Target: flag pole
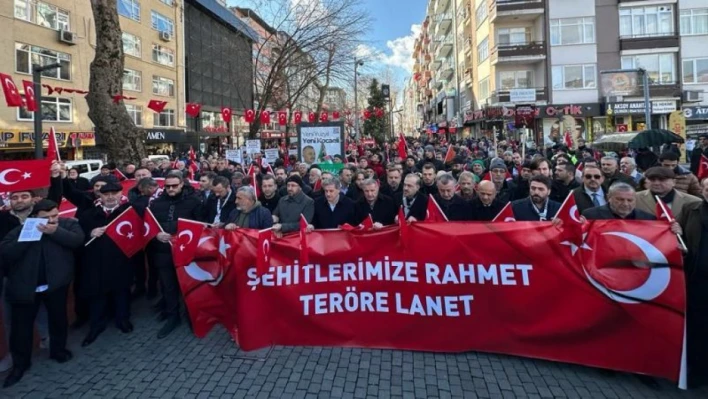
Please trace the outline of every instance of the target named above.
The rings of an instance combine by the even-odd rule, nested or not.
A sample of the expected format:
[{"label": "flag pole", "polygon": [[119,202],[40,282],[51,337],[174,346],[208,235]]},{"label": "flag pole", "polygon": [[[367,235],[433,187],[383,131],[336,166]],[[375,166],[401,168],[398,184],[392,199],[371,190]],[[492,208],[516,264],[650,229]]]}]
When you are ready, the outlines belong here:
[{"label": "flag pole", "polygon": [[[657,196],[655,196],[655,199],[660,206],[664,215],[666,215],[666,217],[669,222],[669,223],[673,223],[675,220],[668,211],[665,206],[665,205],[661,199]],[[681,247],[681,249],[685,252],[689,251],[685,243],[680,234],[677,233],[676,236]]]}]

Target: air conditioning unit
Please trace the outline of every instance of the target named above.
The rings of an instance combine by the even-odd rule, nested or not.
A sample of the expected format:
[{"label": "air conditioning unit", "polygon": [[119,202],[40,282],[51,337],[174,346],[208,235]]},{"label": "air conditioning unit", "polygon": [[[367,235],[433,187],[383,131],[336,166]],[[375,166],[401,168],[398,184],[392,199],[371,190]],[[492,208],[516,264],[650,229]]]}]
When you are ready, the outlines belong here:
[{"label": "air conditioning unit", "polygon": [[72,32],[64,30],[59,30],[59,41],[67,44],[74,45],[75,43],[75,34]]},{"label": "air conditioning unit", "polygon": [[171,41],[172,37],[172,36],[169,32],[162,31],[160,32],[159,33],[159,39],[167,42]]},{"label": "air conditioning unit", "polygon": [[693,91],[685,90],[687,91],[683,91],[683,101],[686,102],[701,102],[703,99],[703,91]]}]

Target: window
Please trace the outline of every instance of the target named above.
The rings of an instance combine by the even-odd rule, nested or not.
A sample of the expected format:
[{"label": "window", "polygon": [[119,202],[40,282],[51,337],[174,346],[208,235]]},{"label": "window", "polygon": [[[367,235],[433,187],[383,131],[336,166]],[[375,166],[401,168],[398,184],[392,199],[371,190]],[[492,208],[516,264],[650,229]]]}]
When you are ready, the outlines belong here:
[{"label": "window", "polygon": [[[42,121],[59,122],[72,122],[72,103],[71,99],[67,98],[52,97],[42,96],[41,112],[42,112]],[[21,121],[30,121],[34,120],[34,112],[27,111],[22,107],[18,107],[17,114],[17,119]]]},{"label": "window", "polygon": [[479,5],[476,10],[476,18],[475,16],[477,28],[487,17],[488,13],[488,5],[486,1],[484,1]]},{"label": "window", "polygon": [[136,91],[140,92],[142,89],[142,77],[141,72],[129,69],[124,69],[123,82],[123,90]]},{"label": "window", "polygon": [[477,51],[478,63],[481,63],[489,57],[488,37],[486,37],[477,47]]},{"label": "window", "polygon": [[65,80],[71,80],[71,57],[69,54],[58,52],[40,47],[20,43],[16,43],[16,72],[30,74],[32,73],[32,65],[41,65],[60,64],[59,68],[47,70],[41,73],[43,77]]},{"label": "window", "polygon": [[174,66],[174,51],[168,48],[155,44],[153,44],[152,51],[152,58],[153,62],[156,62],[163,65]]},{"label": "window", "polygon": [[626,69],[633,69],[642,68],[646,70],[648,74],[650,84],[670,84],[676,82],[676,58],[674,53],[665,53],[663,54],[651,54],[631,56],[625,56],[621,58],[621,68]]},{"label": "window", "polygon": [[533,83],[532,78],[533,74],[532,71],[504,71],[499,73],[499,78],[500,86],[499,84],[501,90],[508,90],[516,88],[533,88]]},{"label": "window", "polygon": [[687,84],[704,83],[702,84],[708,83],[708,58],[701,58],[699,59],[691,59],[683,60],[683,83]]},{"label": "window", "polygon": [[141,106],[126,104],[125,106],[128,113],[136,126],[142,126],[142,108]]},{"label": "window", "polygon": [[153,76],[153,80],[152,84],[153,88],[153,94],[164,96],[170,96],[170,97],[174,96],[174,81],[170,79],[165,78],[156,76]]},{"label": "window", "polygon": [[123,32],[122,34],[123,50],[125,54],[141,58],[141,38],[136,36],[129,33]]},{"label": "window", "polygon": [[156,127],[170,127],[175,126],[175,110],[167,109],[162,112],[158,114],[159,113],[153,113],[153,125]]},{"label": "window", "polygon": [[140,20],[140,3],[136,0],[117,0],[117,6],[119,15],[132,19],[139,22]]},{"label": "window", "polygon": [[479,95],[478,102],[480,103],[487,99],[489,96],[489,78],[485,78],[479,82],[479,89],[478,91]]},{"label": "window", "polygon": [[161,32],[166,32],[173,36],[174,28],[174,24],[172,20],[166,17],[161,14],[151,10],[151,20],[152,28]]},{"label": "window", "polygon": [[497,45],[511,45],[526,44],[531,41],[531,34],[529,28],[521,27],[516,28],[499,28],[497,31]]},{"label": "window", "polygon": [[550,27],[551,45],[563,45],[586,44],[595,43],[594,18],[589,17],[587,18],[578,18],[556,19],[550,21]]},{"label": "window", "polygon": [[42,26],[57,30],[69,30],[70,24],[69,12],[53,5],[41,2],[28,0],[14,0],[15,8],[15,18],[21,19]]},{"label": "window", "polygon": [[620,8],[619,12],[620,18],[620,37],[635,37],[658,36],[670,34],[674,34],[673,19],[673,9],[672,5],[661,5],[659,6],[653,6],[629,8]]},{"label": "window", "polygon": [[682,35],[704,35],[708,34],[708,8],[701,9],[696,9],[680,10],[680,26]]},{"label": "window", "polygon": [[554,66],[552,69],[552,73],[553,89],[559,90],[568,89],[590,89],[596,87],[596,67],[593,63],[586,65],[576,65]]}]

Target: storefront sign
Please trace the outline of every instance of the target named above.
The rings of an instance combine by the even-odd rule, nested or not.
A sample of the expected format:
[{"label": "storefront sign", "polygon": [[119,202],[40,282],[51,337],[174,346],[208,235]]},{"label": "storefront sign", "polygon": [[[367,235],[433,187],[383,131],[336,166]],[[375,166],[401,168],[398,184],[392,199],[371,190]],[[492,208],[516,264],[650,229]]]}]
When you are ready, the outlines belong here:
[{"label": "storefront sign", "polygon": [[684,107],[683,109],[684,115],[687,120],[701,120],[705,119],[708,120],[708,106],[695,106],[693,107]]},{"label": "storefront sign", "polygon": [[540,117],[547,118],[555,118],[563,116],[586,117],[593,117],[601,115],[601,109],[600,104],[596,103],[590,104],[553,104],[538,108],[541,110]]},{"label": "storefront sign", "polygon": [[536,89],[510,89],[510,102],[523,102],[521,103],[528,102],[536,102]]},{"label": "storefront sign", "polygon": [[145,143],[180,143],[185,141],[185,133],[183,130],[175,129],[162,129],[157,128],[153,129],[145,129],[146,133]]},{"label": "storefront sign", "polygon": [[697,124],[693,125],[688,125],[686,126],[686,130],[687,136],[692,136],[694,137],[705,134],[708,134],[708,124]]},{"label": "storefront sign", "polygon": [[[0,149],[25,149],[30,150],[34,149],[34,132],[30,131],[12,130],[0,130]],[[64,148],[92,147],[96,145],[95,133],[93,131],[73,132],[67,132],[57,131],[55,134],[58,146]],[[48,147],[48,140],[49,135],[48,130],[42,134],[43,143],[43,147]]]},{"label": "storefront sign", "polygon": [[[607,103],[607,114],[620,116],[625,115],[643,115],[645,112],[645,104],[642,100],[641,102],[627,102]],[[651,104],[652,109],[651,114],[668,114],[676,110],[676,101],[672,100],[665,101],[652,101]]]},{"label": "storefront sign", "polygon": [[637,71],[628,71],[624,72],[609,72],[601,73],[601,91],[603,97],[616,96],[636,96],[642,94],[642,78]]}]

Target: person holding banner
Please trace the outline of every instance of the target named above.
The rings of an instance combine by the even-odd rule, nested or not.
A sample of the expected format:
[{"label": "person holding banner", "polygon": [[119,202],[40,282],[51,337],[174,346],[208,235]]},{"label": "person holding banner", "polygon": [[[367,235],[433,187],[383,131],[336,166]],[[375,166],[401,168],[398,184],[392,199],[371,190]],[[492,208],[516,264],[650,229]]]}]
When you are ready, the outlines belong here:
[{"label": "person holding banner", "polygon": [[477,186],[477,195],[470,203],[471,220],[478,221],[492,221],[502,210],[506,204],[497,199],[497,193],[495,184],[491,181],[486,180],[480,182]]},{"label": "person holding banner", "polygon": [[[256,197],[254,188],[250,186],[240,187],[236,192],[235,207],[229,214],[225,221],[225,230],[233,230],[237,228],[245,228],[261,230],[272,227],[273,221],[270,211],[259,202]],[[272,179],[272,175],[267,177]]]},{"label": "person holding banner", "polygon": [[623,182],[617,182],[608,189],[608,200],[607,204],[602,206],[591,208],[581,214],[589,220],[608,220],[613,219],[636,220],[656,220],[655,214],[636,209],[636,192],[632,186]]},{"label": "person holding banner", "polygon": [[335,229],[344,224],[354,224],[356,214],[354,203],[351,199],[341,194],[341,184],[339,180],[331,178],[322,180],[322,186],[323,196],[316,199],[314,203],[314,216],[312,222],[308,227],[310,230],[315,229]]},{"label": "person holding banner", "polygon": [[275,223],[272,228],[277,235],[300,230],[300,214],[303,214],[308,223],[312,223],[314,212],[314,200],[304,194],[302,190],[303,184],[302,178],[293,172],[286,182],[287,196],[281,198],[277,206],[273,215],[273,220]]},{"label": "person holding banner", "polygon": [[393,199],[379,193],[379,184],[377,180],[370,178],[363,181],[362,185],[363,189],[363,197],[356,204],[356,225],[361,224],[370,214],[374,222],[373,227],[377,229],[393,224],[397,215],[398,209]]},{"label": "person holding banner", "polygon": [[512,210],[517,221],[548,221],[552,220],[560,208],[561,204],[549,198],[552,184],[551,179],[542,173],[535,175],[530,179],[530,193],[529,197],[511,202]]},{"label": "person holding banner", "polygon": [[395,196],[396,206],[398,208],[402,208],[407,221],[423,221],[426,217],[427,209],[429,197],[421,192],[420,193],[421,179],[417,173],[410,173],[405,178],[402,184],[403,188],[401,192]]},{"label": "person holding banner", "polygon": [[[128,203],[121,203],[122,187],[119,183],[111,182],[100,188],[96,206],[81,213],[79,223],[87,240],[81,260],[80,272],[77,277],[80,283],[79,296],[87,301],[89,305],[90,329],[81,346],[87,346],[93,343],[105,329],[108,316],[107,309],[107,300],[112,297],[116,327],[124,333],[129,333],[134,329],[129,320],[130,314],[130,289],[133,283],[133,267],[130,260],[109,236],[104,234],[111,222],[132,206]],[[127,233],[142,236],[141,230],[134,230],[138,225],[123,228]]]}]

